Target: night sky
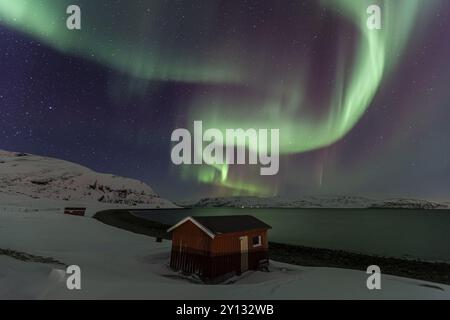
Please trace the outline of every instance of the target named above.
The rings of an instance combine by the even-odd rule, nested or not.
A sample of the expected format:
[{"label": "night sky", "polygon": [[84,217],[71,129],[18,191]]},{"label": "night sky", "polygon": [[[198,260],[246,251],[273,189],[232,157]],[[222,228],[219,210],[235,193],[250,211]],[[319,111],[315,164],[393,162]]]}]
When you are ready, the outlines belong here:
[{"label": "night sky", "polygon": [[[235,195],[296,196],[307,194],[344,194],[380,197],[415,197],[439,200],[450,200],[450,1],[443,0],[356,1],[352,0],[298,1],[254,1],[56,0],[0,0],[0,149],[25,152],[65,159],[99,171],[144,180],[163,196],[172,199]],[[194,120],[203,120],[205,128],[280,128],[281,157],[279,175],[261,177],[256,166],[174,166],[170,158],[172,130],[182,127],[191,128]],[[72,32],[66,28],[66,7],[78,3],[82,12],[82,30]],[[376,2],[383,10],[383,30],[368,30],[366,8]]]}]

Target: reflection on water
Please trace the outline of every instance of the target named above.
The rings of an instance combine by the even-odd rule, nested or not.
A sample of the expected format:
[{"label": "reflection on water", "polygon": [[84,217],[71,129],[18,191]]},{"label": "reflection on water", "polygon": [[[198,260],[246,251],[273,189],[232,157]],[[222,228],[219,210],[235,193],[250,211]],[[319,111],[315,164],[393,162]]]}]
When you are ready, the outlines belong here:
[{"label": "reflection on water", "polygon": [[250,209],[228,208],[195,208],[182,210],[161,210],[133,211],[135,215],[168,224],[174,224],[186,216],[199,215],[233,215],[248,214],[256,216],[273,227],[269,232],[269,241],[299,245],[351,251],[371,254],[411,258],[416,259],[450,261],[450,213],[446,211],[357,209]]}]

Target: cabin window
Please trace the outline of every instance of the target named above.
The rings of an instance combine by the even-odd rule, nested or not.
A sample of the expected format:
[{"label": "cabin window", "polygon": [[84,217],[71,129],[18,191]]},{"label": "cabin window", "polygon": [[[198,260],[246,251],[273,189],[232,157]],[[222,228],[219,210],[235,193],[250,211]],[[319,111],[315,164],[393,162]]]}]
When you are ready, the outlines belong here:
[{"label": "cabin window", "polygon": [[257,247],[262,245],[261,236],[254,236],[252,239],[252,241],[253,247]]}]

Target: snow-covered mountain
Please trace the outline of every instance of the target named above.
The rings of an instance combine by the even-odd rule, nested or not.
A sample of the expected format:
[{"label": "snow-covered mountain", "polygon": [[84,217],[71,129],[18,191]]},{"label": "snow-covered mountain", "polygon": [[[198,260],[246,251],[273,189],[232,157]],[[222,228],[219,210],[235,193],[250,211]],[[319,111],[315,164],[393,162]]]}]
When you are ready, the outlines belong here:
[{"label": "snow-covered mountain", "polygon": [[192,206],[199,207],[244,207],[279,208],[356,208],[369,207],[374,201],[370,199],[362,197],[342,196],[330,196],[326,197],[314,196],[306,196],[299,198],[292,198],[270,197],[266,198],[258,197],[226,197],[204,198],[197,202],[192,204]]},{"label": "snow-covered mountain", "polygon": [[450,207],[446,204],[424,200],[410,199],[402,199],[376,200],[365,197],[353,196],[304,196],[292,199],[276,197],[263,198],[259,197],[221,197],[203,198],[197,202],[187,203],[189,202],[178,203],[181,205],[195,207],[228,207],[251,208],[394,208],[417,209],[446,209]]},{"label": "snow-covered mountain", "polygon": [[0,198],[18,197],[25,200],[31,199],[61,200],[70,202],[93,203],[114,204],[127,206],[146,205],[150,207],[172,207],[175,206],[168,201],[159,197],[148,185],[140,181],[107,174],[98,173],[80,165],[57,159],[22,153],[4,151],[0,150]]},{"label": "snow-covered mountain", "polygon": [[448,204],[431,201],[415,199],[405,199],[401,198],[399,199],[392,199],[386,200],[376,204],[373,204],[372,207],[377,208],[394,208],[415,209],[447,209],[449,208]]}]

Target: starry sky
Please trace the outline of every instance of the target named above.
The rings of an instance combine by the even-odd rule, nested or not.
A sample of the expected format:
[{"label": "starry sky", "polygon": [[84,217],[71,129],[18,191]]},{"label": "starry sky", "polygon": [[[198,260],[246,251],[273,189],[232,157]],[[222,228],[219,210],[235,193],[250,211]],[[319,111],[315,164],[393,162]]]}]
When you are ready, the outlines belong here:
[{"label": "starry sky", "polygon": [[[442,200],[450,200],[450,60],[450,2],[446,0],[403,0],[393,1],[371,0],[200,1],[114,0],[0,0],[0,149],[25,152],[60,158],[87,166],[97,171],[135,178],[147,182],[162,196],[175,200],[212,196],[248,195],[293,197],[305,194],[346,194],[379,197],[414,197]],[[170,159],[172,131],[177,128],[191,128],[194,120],[202,120],[205,128],[280,129],[280,172],[274,176],[259,176],[259,167],[245,165],[220,165],[174,166]],[[74,31],[66,28],[66,7],[72,4],[80,5],[82,15],[82,29]],[[368,30],[366,7],[377,3],[382,9],[382,30]]]}]

